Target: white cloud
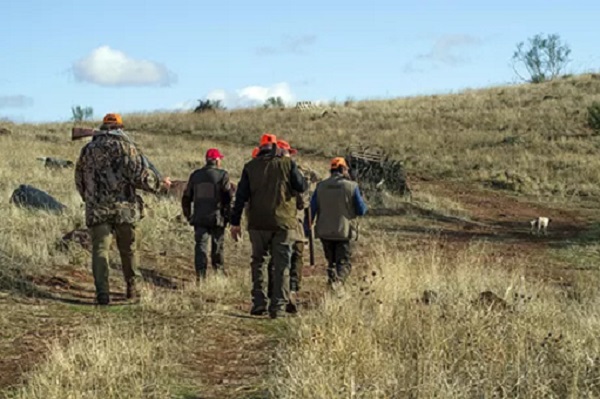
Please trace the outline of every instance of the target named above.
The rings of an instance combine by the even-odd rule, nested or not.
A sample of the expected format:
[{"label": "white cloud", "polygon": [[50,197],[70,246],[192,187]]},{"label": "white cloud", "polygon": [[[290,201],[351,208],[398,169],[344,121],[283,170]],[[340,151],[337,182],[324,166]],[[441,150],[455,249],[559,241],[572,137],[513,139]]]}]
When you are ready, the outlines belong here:
[{"label": "white cloud", "polygon": [[193,109],[198,105],[198,101],[196,100],[185,100],[187,101],[182,101],[175,104],[171,107],[170,108],[171,110],[180,111],[188,111]]},{"label": "white cloud", "polygon": [[33,105],[33,99],[29,97],[22,95],[13,95],[1,96],[0,94],[0,108],[23,108],[28,107]]},{"label": "white cloud", "polygon": [[483,40],[477,37],[466,34],[451,34],[438,37],[434,40],[429,51],[418,55],[403,66],[403,72],[408,73],[421,73],[431,68],[437,68],[443,66],[456,66],[470,62],[466,52],[468,48],[476,47],[483,44]]},{"label": "white cloud", "polygon": [[230,92],[220,89],[211,91],[207,96],[208,99],[215,100],[221,100],[226,107],[231,108],[235,108],[259,106],[265,103],[266,100],[271,97],[281,97],[285,104],[293,104],[295,97],[288,83],[282,82],[269,86],[262,86],[254,85]]},{"label": "white cloud", "polygon": [[479,38],[465,34],[456,34],[454,35],[445,35],[437,38],[429,52],[418,56],[417,58],[436,62],[449,65],[454,65],[467,62],[468,58],[461,54],[461,49],[468,47],[477,46],[481,44],[481,40]]},{"label": "white cloud", "polygon": [[133,58],[121,51],[113,49],[108,46],[101,46],[92,51],[89,55],[77,61],[73,65],[73,73],[76,80],[91,83],[102,86],[116,87],[133,86],[168,86],[176,81],[176,75],[170,71],[162,64],[147,60]]},{"label": "white cloud", "polygon": [[[268,86],[248,86],[238,90],[228,91],[221,89],[216,89],[209,92],[204,99],[219,100],[226,107],[230,109],[255,107],[263,105],[268,98],[273,97],[281,97],[286,105],[295,105],[295,97],[288,83],[283,82]],[[198,100],[186,100],[178,103],[171,107],[172,110],[181,111],[186,111],[194,109],[198,104]]]},{"label": "white cloud", "polygon": [[221,89],[216,89],[218,90],[213,90],[207,94],[206,99],[211,99],[209,100],[217,101],[218,100],[223,102],[227,99],[228,95],[226,91]]}]

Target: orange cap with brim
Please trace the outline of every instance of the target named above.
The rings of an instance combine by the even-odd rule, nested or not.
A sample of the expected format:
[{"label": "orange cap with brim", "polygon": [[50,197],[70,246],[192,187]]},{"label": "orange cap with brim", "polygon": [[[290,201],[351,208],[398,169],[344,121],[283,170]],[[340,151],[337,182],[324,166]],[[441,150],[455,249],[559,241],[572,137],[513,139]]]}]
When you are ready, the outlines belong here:
[{"label": "orange cap with brim", "polygon": [[277,140],[277,147],[281,149],[287,151],[291,154],[293,155],[297,153],[298,151],[295,149],[291,148],[290,144],[287,141],[283,140]]},{"label": "orange cap with brim", "polygon": [[275,135],[267,133],[266,133],[262,135],[260,141],[260,146],[263,146],[271,144],[276,145],[277,143],[277,139]]},{"label": "orange cap with brim", "polygon": [[113,113],[109,113],[104,116],[103,120],[103,124],[108,125],[122,125],[123,123],[122,118],[120,114]]},{"label": "orange cap with brim", "polygon": [[343,167],[348,168],[348,166],[345,159],[342,157],[337,157],[331,160],[331,169],[338,169],[339,167]]}]

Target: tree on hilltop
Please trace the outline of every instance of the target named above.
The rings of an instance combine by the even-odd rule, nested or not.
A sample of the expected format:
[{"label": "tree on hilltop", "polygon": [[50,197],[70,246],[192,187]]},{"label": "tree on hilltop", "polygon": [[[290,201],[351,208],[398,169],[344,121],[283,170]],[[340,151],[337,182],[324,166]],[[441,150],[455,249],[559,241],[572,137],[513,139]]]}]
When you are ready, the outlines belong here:
[{"label": "tree on hilltop", "polygon": [[266,109],[269,108],[285,108],[285,104],[283,100],[280,96],[276,97],[269,97],[265,102],[262,107]]},{"label": "tree on hilltop", "polygon": [[93,108],[88,106],[89,107],[82,107],[78,105],[77,106],[73,106],[71,109],[72,113],[72,117],[71,119],[76,122],[80,122],[86,120],[92,119],[93,117]]},{"label": "tree on hilltop", "polygon": [[570,61],[569,57],[571,50],[567,43],[562,43],[560,36],[557,34],[544,35],[538,34],[528,40],[527,44],[523,42],[518,43],[515,51],[512,56],[513,68],[515,72],[520,79],[534,83],[538,83],[553,79],[559,76],[564,70]]}]

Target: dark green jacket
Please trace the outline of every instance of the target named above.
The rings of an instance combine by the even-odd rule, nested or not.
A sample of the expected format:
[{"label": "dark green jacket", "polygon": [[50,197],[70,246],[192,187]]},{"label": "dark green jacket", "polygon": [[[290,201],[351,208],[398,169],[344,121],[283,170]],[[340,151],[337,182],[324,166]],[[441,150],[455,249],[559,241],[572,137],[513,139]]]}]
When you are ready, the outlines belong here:
[{"label": "dark green jacket", "polygon": [[245,165],[237,189],[235,203],[231,220],[232,226],[239,226],[245,203],[249,203],[248,212],[248,229],[272,231],[283,230],[295,230],[297,226],[296,215],[296,193],[303,193],[307,188],[307,184],[294,161],[287,157],[280,157],[268,155],[262,155],[252,160]]}]

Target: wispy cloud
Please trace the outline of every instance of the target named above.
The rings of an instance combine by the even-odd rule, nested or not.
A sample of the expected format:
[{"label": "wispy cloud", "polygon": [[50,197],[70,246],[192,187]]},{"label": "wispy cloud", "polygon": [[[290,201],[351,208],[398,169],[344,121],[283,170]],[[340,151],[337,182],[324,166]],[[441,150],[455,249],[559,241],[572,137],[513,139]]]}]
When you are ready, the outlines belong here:
[{"label": "wispy cloud", "polygon": [[[216,89],[211,91],[207,94],[206,99],[221,101],[223,105],[229,108],[239,108],[261,106],[269,97],[281,97],[285,104],[293,104],[295,97],[288,83],[282,82],[269,86],[261,86],[257,85],[244,87],[244,88],[232,91],[228,91],[221,89]],[[195,100],[187,100],[176,104],[172,109],[179,110],[189,110],[194,108],[199,103]]]},{"label": "wispy cloud", "polygon": [[72,67],[73,74],[77,81],[90,83],[102,86],[116,87],[135,86],[168,86],[176,82],[177,78],[175,74],[169,70],[162,64],[153,61],[133,58],[121,51],[113,49],[108,46],[102,46],[95,49],[88,55],[75,62]]},{"label": "wispy cloud", "polygon": [[448,66],[452,67],[468,63],[470,59],[467,53],[469,48],[473,48],[483,44],[483,40],[475,36],[464,34],[450,34],[441,36],[435,39],[432,44],[430,50],[425,53],[418,54],[415,58],[404,65],[403,70],[406,73],[415,73],[424,72],[425,70],[442,66]]},{"label": "wispy cloud", "polygon": [[287,35],[281,39],[281,44],[274,46],[264,46],[256,49],[256,54],[262,56],[285,54],[295,54],[299,55],[306,54],[308,48],[316,43],[317,39],[316,35],[291,36]]},{"label": "wispy cloud", "polygon": [[6,95],[4,96],[0,95],[0,108],[22,108],[29,107],[33,105],[33,99],[30,97],[22,95]]}]

